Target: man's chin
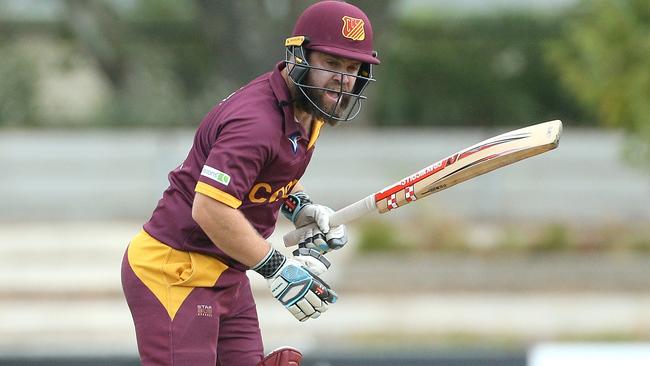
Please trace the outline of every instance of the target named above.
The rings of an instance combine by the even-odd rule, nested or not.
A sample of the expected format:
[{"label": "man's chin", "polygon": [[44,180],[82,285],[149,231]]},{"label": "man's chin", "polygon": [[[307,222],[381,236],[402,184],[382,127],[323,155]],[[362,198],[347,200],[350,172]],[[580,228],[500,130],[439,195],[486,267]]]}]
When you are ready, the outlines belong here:
[{"label": "man's chin", "polygon": [[[320,100],[321,102],[319,106],[322,110],[328,113],[332,116],[336,118],[341,118],[346,111],[349,103],[344,101],[338,104],[338,106],[336,102],[332,102],[328,105],[324,102],[322,98]],[[336,123],[337,121],[330,117],[326,116],[326,121],[331,124],[330,121]],[[324,106],[327,105],[327,107]]]},{"label": "man's chin", "polygon": [[337,125],[339,121],[334,118],[341,118],[342,112],[340,107],[338,108],[333,112],[331,112],[331,106],[330,109],[320,108],[322,109],[328,113],[330,114],[328,115],[327,115],[319,111],[318,110],[318,114],[319,118],[323,119],[326,123],[332,126],[333,126]]}]

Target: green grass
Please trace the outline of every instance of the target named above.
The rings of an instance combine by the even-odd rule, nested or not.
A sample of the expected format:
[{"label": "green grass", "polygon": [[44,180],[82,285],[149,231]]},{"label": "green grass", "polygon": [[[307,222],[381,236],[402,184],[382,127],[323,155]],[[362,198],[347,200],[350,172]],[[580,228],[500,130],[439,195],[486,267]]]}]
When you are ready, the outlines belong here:
[{"label": "green grass", "polygon": [[623,223],[601,223],[592,225],[568,224],[559,222],[490,224],[486,230],[476,223],[430,217],[419,216],[411,220],[392,220],[380,218],[362,222],[358,225],[359,233],[353,240],[358,240],[360,252],[447,252],[476,254],[511,253],[533,254],[556,253],[618,253],[633,252],[646,253],[650,252],[650,229],[643,226]]}]

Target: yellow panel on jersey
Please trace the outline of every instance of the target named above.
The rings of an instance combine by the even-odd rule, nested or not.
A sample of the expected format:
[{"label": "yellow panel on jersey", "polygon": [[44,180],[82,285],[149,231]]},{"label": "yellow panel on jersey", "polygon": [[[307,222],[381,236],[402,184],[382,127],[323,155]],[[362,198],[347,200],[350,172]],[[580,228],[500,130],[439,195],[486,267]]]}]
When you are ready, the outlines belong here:
[{"label": "yellow panel on jersey", "polygon": [[180,251],[163,244],[142,230],[131,242],[128,249],[128,261],[135,274],[152,292],[165,308],[172,320],[182,304],[194,287],[213,287],[221,275],[229,266],[215,258],[197,253]]},{"label": "yellow panel on jersey", "polygon": [[322,119],[319,119],[313,122],[312,129],[310,139],[307,149],[308,149],[312,148],[319,136],[321,128],[322,128],[325,123]]},{"label": "yellow panel on jersey", "polygon": [[236,209],[241,206],[242,202],[233,196],[214,187],[202,182],[198,182],[195,188],[195,191],[203,194]]}]

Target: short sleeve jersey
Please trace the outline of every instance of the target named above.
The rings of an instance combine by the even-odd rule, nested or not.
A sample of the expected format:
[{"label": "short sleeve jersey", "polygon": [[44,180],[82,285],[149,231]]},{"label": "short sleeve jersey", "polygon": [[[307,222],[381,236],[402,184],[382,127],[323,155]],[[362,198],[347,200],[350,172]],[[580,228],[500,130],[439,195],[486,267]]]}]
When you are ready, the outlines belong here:
[{"label": "short sleeve jersey", "polygon": [[192,202],[197,191],[240,211],[263,238],[268,238],[274,229],[281,204],[304,173],[313,152],[313,147],[324,122],[318,120],[312,128],[311,136],[307,137],[304,129],[295,121],[288,88],[281,74],[285,64],[281,62],[270,72],[259,77],[232,94],[212,109],[203,120],[197,130],[192,147],[185,161],[168,175],[170,184],[144,228],[151,236],[176,249],[201,253],[217,257],[230,266],[242,270],[247,269],[244,265],[229,257],[214,244],[192,218]]}]

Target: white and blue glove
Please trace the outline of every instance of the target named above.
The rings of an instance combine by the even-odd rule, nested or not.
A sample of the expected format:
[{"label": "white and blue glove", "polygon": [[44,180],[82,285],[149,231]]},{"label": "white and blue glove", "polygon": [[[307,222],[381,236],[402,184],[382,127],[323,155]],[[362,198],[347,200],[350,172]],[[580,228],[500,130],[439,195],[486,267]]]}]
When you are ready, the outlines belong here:
[{"label": "white and blue glove", "polygon": [[308,269],[308,267],[297,258],[288,258],[271,247],[268,253],[262,261],[251,269],[261,274],[266,279],[273,296],[279,301],[300,321],[305,321],[311,318],[318,318],[323,312],[327,311],[328,305],[336,302],[338,295],[326,283]]},{"label": "white and blue glove", "polygon": [[[299,241],[299,248],[314,249],[324,254],[330,251],[342,248],[348,241],[347,233],[345,225],[330,227],[329,217],[335,212],[331,208],[322,205],[314,204],[306,193],[301,191],[296,193],[290,194],[281,207],[281,212],[293,223],[296,228],[301,228],[310,224],[315,223],[316,227],[305,232]],[[294,255],[303,255],[298,253],[294,252]]]}]

